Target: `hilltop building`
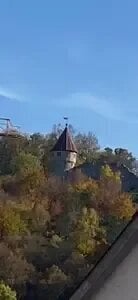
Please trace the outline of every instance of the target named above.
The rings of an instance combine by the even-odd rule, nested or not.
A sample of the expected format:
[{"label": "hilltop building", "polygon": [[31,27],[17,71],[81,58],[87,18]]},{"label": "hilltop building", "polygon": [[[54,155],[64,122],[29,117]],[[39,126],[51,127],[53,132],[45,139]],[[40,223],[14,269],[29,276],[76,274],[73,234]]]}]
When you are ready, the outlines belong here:
[{"label": "hilltop building", "polygon": [[[63,177],[69,180],[74,182],[79,176],[79,174],[83,174],[83,175],[93,179],[98,180],[100,177],[101,172],[101,168],[105,165],[105,163],[100,161],[88,163],[87,162],[82,164],[78,166],[76,166],[77,154],[77,149],[70,132],[67,123],[65,127],[65,128],[55,145],[51,151],[52,169],[52,173],[56,175],[57,176]],[[128,191],[134,192],[138,191],[138,176],[137,176],[125,166],[123,164],[119,166],[115,163],[110,163],[109,165],[113,171],[119,171],[120,173],[122,184],[122,190],[126,192],[130,192]]]},{"label": "hilltop building", "polygon": [[53,170],[55,175],[60,176],[64,176],[65,172],[66,172],[74,168],[76,164],[77,156],[77,150],[74,142],[70,132],[69,131],[67,123],[66,126],[64,130],[51,151],[51,156],[53,164]]}]

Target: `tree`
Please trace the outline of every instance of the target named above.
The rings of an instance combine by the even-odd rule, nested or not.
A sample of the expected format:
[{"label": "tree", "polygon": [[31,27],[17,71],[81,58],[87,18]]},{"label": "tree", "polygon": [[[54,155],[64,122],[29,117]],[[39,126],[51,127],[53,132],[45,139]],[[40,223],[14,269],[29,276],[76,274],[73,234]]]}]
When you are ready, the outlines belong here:
[{"label": "tree", "polygon": [[31,135],[29,141],[29,149],[28,149],[31,154],[35,156],[41,160],[42,157],[44,153],[44,149],[46,142],[46,137],[43,135],[39,133],[35,133]]},{"label": "tree", "polygon": [[129,221],[135,212],[135,207],[134,209],[133,201],[131,195],[130,195],[126,193],[123,193],[118,196],[118,198],[114,202],[112,206],[112,215],[116,217],[121,220],[124,220]]},{"label": "tree", "polygon": [[[50,165],[50,151],[64,128],[59,125],[57,125],[50,134],[43,135],[36,133],[27,138],[21,139],[1,139],[0,144],[0,187],[0,277],[3,282],[16,290],[19,299],[35,299],[37,291],[38,293],[38,298],[45,298],[45,294],[50,299],[55,299],[59,294],[63,296],[63,290],[71,287],[77,285],[79,280],[83,280],[86,275],[108,246],[118,235],[127,223],[135,211],[130,194],[123,193],[121,187],[120,173],[114,171],[120,163],[130,164],[132,156],[127,151],[116,149],[115,152],[109,147],[105,148],[104,151],[98,151],[98,142],[96,137],[92,133],[75,135],[75,132],[72,132],[79,151],[79,163],[86,162],[86,168],[90,166],[94,169],[96,180],[90,179],[82,173],[85,167],[76,168],[76,172],[71,172],[73,176],[67,181],[49,175]],[[33,292],[33,296],[29,295]],[[3,298],[7,300],[11,298]]]},{"label": "tree", "polygon": [[109,147],[107,147],[103,150],[105,150],[105,152],[109,153],[107,154],[112,154],[113,153],[113,149]]},{"label": "tree", "polygon": [[103,163],[111,164],[115,162],[115,155],[112,148],[107,147],[103,150],[105,151],[100,151],[98,154],[98,155],[97,159]]},{"label": "tree", "polygon": [[16,292],[12,290],[9,286],[4,284],[4,282],[1,282],[0,285],[0,300],[14,300],[18,299],[16,297]]},{"label": "tree", "polygon": [[82,206],[86,205],[90,207],[92,207],[96,201],[97,194],[98,190],[98,185],[96,181],[92,179],[87,178],[83,181],[80,181],[78,184],[74,185],[73,189],[75,193],[74,197],[79,197],[79,201]]},{"label": "tree", "polygon": [[58,266],[54,265],[48,269],[47,274],[47,280],[48,284],[58,283],[65,282],[69,279],[68,278],[67,276]]},{"label": "tree", "polygon": [[84,207],[81,214],[77,221],[75,229],[73,233],[73,238],[75,245],[76,250],[81,254],[85,256],[89,255],[93,255],[97,252],[96,251],[100,244],[101,246],[106,243],[106,233],[104,229],[100,224],[100,220],[98,215],[96,211],[93,209],[88,209]]},{"label": "tree", "polygon": [[121,191],[121,181],[119,172],[113,172],[111,168],[107,165],[101,168],[101,176],[99,181],[98,182],[98,188],[97,199],[96,204],[97,202],[97,208],[101,216],[107,215],[105,216],[112,214],[112,204],[114,200],[115,202],[118,196]]},{"label": "tree", "polygon": [[135,158],[130,151],[129,153],[127,149],[120,148],[116,148],[114,152],[115,152],[115,158],[118,163],[123,164],[130,169],[133,169],[133,163],[135,162]]},{"label": "tree", "polygon": [[24,195],[25,194],[35,196],[35,193],[38,193],[40,187],[43,183],[45,179],[44,176],[43,170],[41,165],[40,162],[37,157],[29,153],[27,153],[21,152],[18,156],[13,162],[13,168],[16,180],[16,184],[17,183],[19,188],[20,194]]},{"label": "tree", "polygon": [[95,153],[99,148],[98,141],[96,137],[93,133],[89,132],[88,134],[82,134],[80,133],[75,136],[74,140],[78,151],[79,156],[79,160],[80,162],[84,162],[86,160],[88,161],[92,159]]},{"label": "tree", "polygon": [[121,221],[118,217],[110,215],[111,216],[106,216],[103,220],[103,225],[106,229],[107,237],[108,244],[110,244],[110,246],[113,242],[119,235],[123,229],[124,229],[128,222],[128,220],[124,219],[123,221],[121,218]]},{"label": "tree", "polygon": [[107,165],[103,167],[102,166],[101,174],[101,178],[98,185],[99,187],[97,195],[97,208],[100,214],[105,217],[112,216],[116,217],[121,220],[122,219],[129,220],[132,216],[134,212],[134,208],[133,203],[131,196],[127,193],[122,193],[121,188],[121,183],[120,176],[119,172],[113,172],[110,167]]},{"label": "tree", "polygon": [[20,248],[19,248],[12,250],[10,249],[9,245],[7,245],[3,242],[4,243],[0,243],[0,277],[4,282],[12,287],[16,287],[17,290],[25,287],[25,284],[28,280],[28,282],[32,280],[34,275],[34,268],[32,264],[28,263],[24,256],[24,255]]},{"label": "tree", "polygon": [[13,168],[14,172],[12,173],[19,175],[17,176],[23,179],[27,176],[29,176],[41,171],[42,169],[40,163],[40,161],[33,155],[29,153],[27,153],[21,152],[13,162]]},{"label": "tree", "polygon": [[[47,207],[45,207],[44,203],[39,203],[39,201],[36,201],[36,203],[32,210],[28,212],[30,213],[28,214],[29,222],[29,226],[30,232],[35,233],[44,234],[46,232],[48,225],[49,221],[50,222],[51,217],[50,215]],[[46,199],[44,199],[44,202],[46,202]],[[24,214],[27,215],[27,212]]]},{"label": "tree", "polygon": [[0,174],[3,175],[7,175],[12,174],[12,163],[13,159],[15,159],[19,153],[23,148],[24,150],[27,148],[28,144],[28,140],[26,137],[12,138],[8,137],[5,137],[0,140]]},{"label": "tree", "polygon": [[5,237],[5,236],[12,235],[22,234],[22,233],[26,232],[26,228],[25,224],[21,219],[19,213],[15,212],[13,208],[8,205],[4,205],[3,207],[1,204],[0,209],[0,237],[1,239]]},{"label": "tree", "polygon": [[134,168],[134,165],[136,160],[134,156],[133,156],[131,152],[130,152],[126,149],[121,148],[117,148],[114,150],[111,148],[107,147],[103,150],[105,151],[100,151],[96,153],[96,160],[99,160],[101,163],[114,164],[119,167],[120,167],[121,164],[123,164],[131,170],[135,169]]},{"label": "tree", "polygon": [[120,183],[120,174],[119,170],[118,172],[113,172],[109,165],[106,165],[102,167],[101,170],[101,181],[107,181],[105,182],[110,181],[111,181],[111,180],[115,182]]}]

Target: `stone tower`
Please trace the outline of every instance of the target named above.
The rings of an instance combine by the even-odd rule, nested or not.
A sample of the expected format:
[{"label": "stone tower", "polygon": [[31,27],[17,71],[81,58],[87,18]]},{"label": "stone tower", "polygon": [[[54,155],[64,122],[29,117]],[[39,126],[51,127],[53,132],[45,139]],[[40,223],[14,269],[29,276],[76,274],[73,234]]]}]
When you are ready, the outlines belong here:
[{"label": "stone tower", "polygon": [[59,138],[57,142],[51,151],[52,162],[53,168],[52,168],[55,175],[60,176],[64,176],[65,172],[75,167],[77,156],[77,151],[76,147],[74,143],[71,135],[68,128],[68,127],[67,123],[66,126],[64,130]]}]

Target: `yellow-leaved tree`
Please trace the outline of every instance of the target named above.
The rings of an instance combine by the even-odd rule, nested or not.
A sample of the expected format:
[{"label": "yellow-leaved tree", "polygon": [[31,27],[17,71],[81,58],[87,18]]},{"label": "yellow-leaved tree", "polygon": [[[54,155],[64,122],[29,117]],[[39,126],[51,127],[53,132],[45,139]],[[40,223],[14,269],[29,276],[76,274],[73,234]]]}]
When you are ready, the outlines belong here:
[{"label": "yellow-leaved tree", "polygon": [[120,219],[121,220],[129,220],[135,212],[135,207],[134,207],[131,195],[130,195],[127,193],[123,193],[118,196],[118,198],[114,202],[112,206],[112,215]]},{"label": "yellow-leaved tree", "polygon": [[88,178],[85,179],[85,180],[75,185],[74,185],[73,189],[74,188],[75,195],[74,195],[77,199],[79,196],[80,203],[81,201],[82,206],[84,206],[88,205],[90,207],[95,207],[96,203],[96,201],[98,190],[98,185],[96,181],[92,179]]},{"label": "yellow-leaved tree", "polygon": [[106,233],[105,229],[101,226],[99,217],[97,213],[93,208],[89,209],[85,207],[84,207],[76,223],[75,229],[72,235],[75,246],[76,251],[85,256],[90,255],[94,255],[96,252],[100,244],[101,246],[106,243]]},{"label": "yellow-leaved tree", "polygon": [[21,218],[19,213],[14,210],[10,205],[1,205],[0,208],[0,238],[2,239],[7,236],[11,236],[19,234],[25,233],[27,229],[26,226],[26,225]]},{"label": "yellow-leaved tree", "polygon": [[121,220],[124,219],[124,220],[128,220],[131,218],[135,211],[133,201],[131,196],[127,193],[123,193],[121,189],[121,180],[119,172],[113,172],[109,166],[108,165],[104,167],[103,167],[101,171],[101,177],[98,185],[99,187],[97,196],[98,210],[101,215],[105,217],[109,216],[113,216],[116,217]]},{"label": "yellow-leaved tree", "polygon": [[3,300],[14,300],[18,299],[16,297],[16,292],[14,291],[7,285],[3,282],[1,282],[0,285],[0,299]]}]

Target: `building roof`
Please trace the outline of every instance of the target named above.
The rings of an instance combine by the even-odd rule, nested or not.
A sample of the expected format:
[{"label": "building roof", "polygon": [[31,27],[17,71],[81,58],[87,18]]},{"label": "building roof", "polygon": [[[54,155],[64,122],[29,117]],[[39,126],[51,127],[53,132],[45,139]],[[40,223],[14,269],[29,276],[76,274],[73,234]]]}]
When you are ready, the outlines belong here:
[{"label": "building roof", "polygon": [[129,223],[117,238],[111,246],[103,256],[98,262],[92,270],[76,290],[70,299],[71,300],[86,300],[93,299],[97,292],[103,285],[105,281],[113,272],[116,268],[125,258],[133,248],[138,242],[138,212],[136,212]]},{"label": "building roof", "polygon": [[65,151],[76,152],[77,154],[77,150],[74,142],[73,141],[73,140],[67,126],[66,127],[63,132],[59,138],[57,142],[51,151]]}]

